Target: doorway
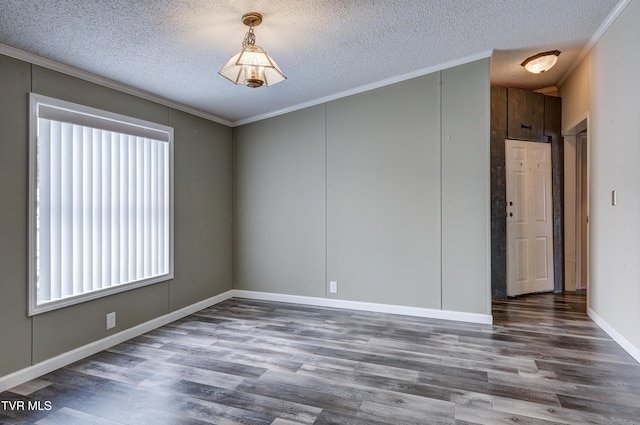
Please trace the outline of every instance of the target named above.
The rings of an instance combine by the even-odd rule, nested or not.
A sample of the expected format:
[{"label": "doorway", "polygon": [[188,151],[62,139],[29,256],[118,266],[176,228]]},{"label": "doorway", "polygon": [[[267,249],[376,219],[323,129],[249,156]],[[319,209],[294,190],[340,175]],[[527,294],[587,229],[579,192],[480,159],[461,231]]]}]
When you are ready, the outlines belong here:
[{"label": "doorway", "polygon": [[585,291],[588,286],[588,272],[589,232],[589,179],[588,143],[587,132],[583,131],[576,136],[576,181],[577,185],[576,198],[576,290],[581,291]]},{"label": "doorway", "polygon": [[554,291],[552,193],[551,178],[552,174],[551,153],[551,144],[518,140],[505,140],[506,199],[507,207],[507,297],[531,293]]},{"label": "doorway", "polygon": [[587,291],[589,284],[589,222],[590,182],[588,116],[563,133],[565,154],[564,158],[565,228],[566,243],[565,248],[565,281],[564,290],[582,292]]}]

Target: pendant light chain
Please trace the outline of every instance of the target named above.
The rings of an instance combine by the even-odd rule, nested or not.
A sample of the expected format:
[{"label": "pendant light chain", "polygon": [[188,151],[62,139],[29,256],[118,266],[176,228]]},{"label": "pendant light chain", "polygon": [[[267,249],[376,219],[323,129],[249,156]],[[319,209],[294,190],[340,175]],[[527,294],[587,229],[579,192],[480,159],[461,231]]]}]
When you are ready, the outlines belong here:
[{"label": "pendant light chain", "polygon": [[251,25],[248,32],[245,35],[244,39],[242,43],[243,48],[245,48],[248,46],[254,46],[255,44],[255,40],[254,27],[255,26]]}]

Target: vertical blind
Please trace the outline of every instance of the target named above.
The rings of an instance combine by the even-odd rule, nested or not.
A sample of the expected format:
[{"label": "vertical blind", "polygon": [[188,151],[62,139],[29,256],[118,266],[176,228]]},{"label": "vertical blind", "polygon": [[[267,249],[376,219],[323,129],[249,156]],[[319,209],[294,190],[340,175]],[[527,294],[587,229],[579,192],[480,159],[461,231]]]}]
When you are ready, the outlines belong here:
[{"label": "vertical blind", "polygon": [[[106,122],[102,125],[96,125],[95,117],[83,120],[77,115],[43,106],[37,119],[37,232],[36,245],[37,305],[135,282],[142,282],[171,274],[171,215],[170,146],[167,140],[149,137],[154,131],[138,130],[122,132],[121,123]],[[79,125],[78,121],[88,122],[93,125]]]}]

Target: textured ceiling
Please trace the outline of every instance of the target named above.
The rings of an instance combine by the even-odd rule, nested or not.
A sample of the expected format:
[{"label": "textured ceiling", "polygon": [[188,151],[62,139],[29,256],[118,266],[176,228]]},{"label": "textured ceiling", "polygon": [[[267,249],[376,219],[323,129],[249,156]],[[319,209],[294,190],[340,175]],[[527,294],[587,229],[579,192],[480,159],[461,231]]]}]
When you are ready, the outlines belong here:
[{"label": "textured ceiling", "polygon": [[[628,0],[257,0],[0,0],[0,43],[48,59],[77,68],[220,118],[225,122],[240,123],[377,85],[388,81],[489,55],[493,51],[491,77],[494,84],[535,89],[554,86],[573,65],[586,45],[611,14]],[[262,12],[265,21],[255,29],[257,41],[278,63],[289,79],[274,86],[256,89],[233,85],[216,73],[229,58],[239,50],[246,28],[241,22],[241,15],[250,11]],[[519,64],[527,57],[539,51],[561,49],[558,65],[548,73],[536,75],[527,74]]]}]

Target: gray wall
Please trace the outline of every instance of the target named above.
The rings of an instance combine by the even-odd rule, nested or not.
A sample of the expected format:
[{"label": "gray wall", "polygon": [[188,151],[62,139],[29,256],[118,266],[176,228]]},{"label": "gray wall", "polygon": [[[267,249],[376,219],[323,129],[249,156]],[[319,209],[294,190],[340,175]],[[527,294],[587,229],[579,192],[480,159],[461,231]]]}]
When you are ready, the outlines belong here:
[{"label": "gray wall", "polygon": [[[230,128],[148,101],[8,57],[0,55],[0,188],[0,337],[0,376],[2,376],[178,309],[231,289],[232,277],[231,249],[232,243],[232,148]],[[174,280],[91,301],[29,318],[27,312],[28,95],[30,91],[167,125],[174,127],[175,179],[175,274]],[[105,314],[116,311],[118,326],[111,331],[105,331]]]},{"label": "gray wall", "polygon": [[482,61],[442,71],[442,248],[442,308],[446,310],[491,314],[490,261],[490,109],[489,60]]},{"label": "gray wall", "polygon": [[439,132],[440,74],[436,73],[369,92],[332,102],[327,105],[327,209],[328,213],[327,252],[327,279],[338,281],[339,293],[331,296],[342,299],[440,309],[440,136]]},{"label": "gray wall", "polygon": [[[640,37],[640,1],[631,1],[596,44],[581,64],[560,89],[563,100],[563,129],[569,130],[588,116],[589,160],[589,239],[588,302],[589,314],[616,339],[640,362],[640,355],[640,244],[640,133],[640,80],[638,76],[640,56],[628,52],[636,51]],[[617,204],[611,205],[612,190],[616,191]]]},{"label": "gray wall", "polygon": [[324,106],[317,106],[234,129],[235,153],[234,178],[235,218],[234,259],[239,258],[234,267],[234,280],[241,283],[239,289],[319,297],[324,296],[325,266],[325,125]]},{"label": "gray wall", "polygon": [[[234,286],[239,289],[479,313],[490,314],[489,247],[489,64],[487,59],[327,103],[290,114],[234,128],[235,209],[235,263]],[[338,281],[338,294],[328,294],[328,281]]]},{"label": "gray wall", "polygon": [[[0,291],[0,377],[233,288],[232,275],[238,289],[351,300],[490,314],[489,267],[489,60],[483,60],[234,129],[234,145],[230,128],[136,97],[8,57],[0,56]],[[175,279],[28,318],[27,312],[28,95],[29,91],[172,126],[175,131]],[[105,331],[105,314],[116,310],[118,327]],[[339,294],[327,294],[327,280],[338,280]],[[235,202],[235,227],[232,223],[232,189]]]},{"label": "gray wall", "polygon": [[30,64],[10,59],[0,55],[0,145],[0,289],[2,293],[0,297],[0,376],[27,366],[31,365],[31,321],[27,316],[27,244],[28,148],[27,134],[28,130],[28,95],[31,81]]}]

